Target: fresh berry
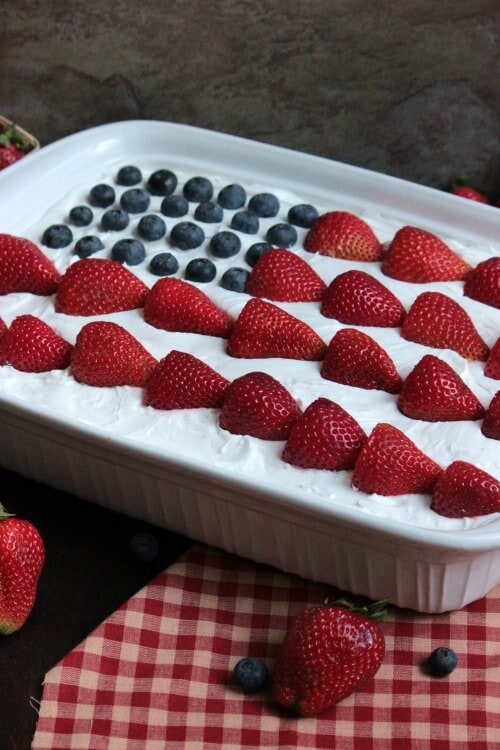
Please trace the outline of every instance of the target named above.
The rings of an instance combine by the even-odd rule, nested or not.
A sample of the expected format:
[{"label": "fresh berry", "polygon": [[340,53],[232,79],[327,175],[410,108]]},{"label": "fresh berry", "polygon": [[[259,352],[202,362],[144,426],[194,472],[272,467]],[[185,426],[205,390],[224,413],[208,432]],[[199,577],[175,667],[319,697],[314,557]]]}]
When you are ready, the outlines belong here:
[{"label": "fresh berry", "polygon": [[57,369],[66,369],[69,365],[72,345],[65,340],[45,322],[35,316],[27,314],[16,317],[0,340],[0,361],[24,372],[45,372]]},{"label": "fresh berry", "polygon": [[304,228],[311,228],[316,220],[318,219],[318,212],[316,208],[309,204],[298,204],[291,207],[288,212],[287,218],[290,224]]},{"label": "fresh berry", "polygon": [[464,295],[468,297],[500,310],[500,257],[493,257],[481,262],[471,271],[466,280],[464,286]]},{"label": "fresh berry", "polygon": [[45,562],[45,552],[43,540],[37,529],[28,521],[12,517],[3,510],[0,514],[0,578],[2,582],[0,589],[0,634],[6,636],[20,629],[26,621],[34,606],[35,602],[38,582]]},{"label": "fresh berry", "polygon": [[183,195],[188,201],[200,203],[204,201],[211,201],[213,194],[213,186],[210,180],[204,177],[196,176],[187,180],[183,189]]},{"label": "fresh berry", "polygon": [[305,249],[311,252],[317,252],[322,255],[348,260],[367,261],[374,261],[379,259],[381,252],[381,245],[370,226],[358,216],[346,211],[333,211],[320,216],[309,231],[304,242]]},{"label": "fresh berry", "polygon": [[91,189],[89,199],[92,206],[106,208],[110,206],[114,203],[116,196],[114,188],[106,184],[98,184]]},{"label": "fresh berry", "polygon": [[61,277],[54,265],[41,251],[36,245],[26,239],[7,234],[0,234],[0,295],[16,292],[28,292],[33,294],[45,296],[53,294],[58,287]]},{"label": "fresh berry", "polygon": [[266,242],[259,242],[251,245],[248,249],[245,255],[245,261],[252,267],[254,266],[263,254],[273,249],[273,244]]},{"label": "fresh berry", "polygon": [[452,673],[458,664],[458,659],[456,653],[450,647],[438,647],[431,652],[426,662],[427,669],[430,675],[434,677],[443,677]]},{"label": "fresh berry", "polygon": [[154,274],[158,276],[169,276],[174,274],[178,271],[179,267],[178,261],[172,253],[168,252],[163,252],[155,255],[151,260],[149,266],[149,270]]},{"label": "fresh berry", "polygon": [[402,386],[398,399],[398,408],[405,415],[410,418],[433,422],[440,421],[475,420],[483,418],[484,410],[480,402],[455,371],[444,361],[432,355],[425,355],[407,376]]},{"label": "fresh berry", "polygon": [[489,199],[485,193],[468,184],[468,179],[461,177],[459,177],[452,182],[449,188],[449,192],[455,195],[466,199],[485,204],[489,204],[490,203]]},{"label": "fresh berry", "polygon": [[188,262],[185,271],[185,277],[188,281],[192,281],[204,283],[208,283],[214,279],[216,275],[216,266],[209,258],[195,258]]},{"label": "fresh berry", "polygon": [[182,250],[190,250],[198,247],[203,243],[205,236],[203,230],[197,225],[188,221],[177,223],[172,229],[170,235],[170,240],[174,246]]},{"label": "fresh berry", "polygon": [[92,223],[93,217],[93,213],[90,207],[83,205],[72,207],[69,213],[69,218],[70,222],[76,226],[80,227],[87,226]]},{"label": "fresh berry", "polygon": [[268,218],[276,216],[278,214],[280,206],[278,198],[274,194],[264,192],[264,193],[255,194],[250,199],[248,205],[248,210],[256,216],[263,218]]},{"label": "fresh berry", "polygon": [[244,207],[247,198],[245,189],[240,184],[229,184],[221,189],[217,198],[218,203],[225,209],[234,210]]},{"label": "fresh berry", "polygon": [[249,234],[256,234],[259,229],[259,222],[258,217],[246,210],[241,210],[234,214],[231,220],[231,228],[242,233]]},{"label": "fresh berry", "polygon": [[326,347],[323,341],[310,326],[269,302],[254,297],[246,303],[234,324],[227,346],[227,351],[230,356],[241,358],[266,358],[275,357],[317,361],[323,358]]},{"label": "fresh berry", "polygon": [[432,495],[431,508],[440,515],[453,518],[475,517],[500,512],[500,482],[489,474],[470,463],[462,461],[455,461],[448,466],[437,481]]},{"label": "fresh berry", "polygon": [[194,213],[194,218],[199,221],[206,223],[218,223],[223,221],[223,209],[219,204],[211,201],[204,201],[197,206]]},{"label": "fresh berry", "polygon": [[157,328],[170,331],[198,333],[226,338],[231,328],[232,322],[228,315],[216,306],[204,292],[185,281],[174,278],[166,278],[158,280],[147,294],[144,306],[144,318],[146,322]]},{"label": "fresh berry", "polygon": [[442,469],[427,456],[400,430],[389,424],[379,423],[375,427],[360,452],[354,468],[352,479],[352,487],[370,494],[374,493],[384,496],[396,496],[411,493],[430,493]]},{"label": "fresh berry", "polygon": [[133,214],[142,213],[148,210],[151,201],[150,194],[145,190],[141,188],[130,188],[122,193],[120,200],[121,207],[126,211]]},{"label": "fresh berry", "polygon": [[96,321],[84,325],[78,333],[71,357],[71,373],[78,382],[97,387],[111,387],[124,385],[141,387],[145,386],[157,362],[135,337],[117,323],[104,321]]},{"label": "fresh berry", "polygon": [[263,255],[254,266],[249,276],[246,290],[248,294],[258,297],[276,301],[295,302],[320,301],[323,297],[327,286],[309,264],[297,255],[285,249],[280,248],[271,250]]},{"label": "fresh berry", "polygon": [[300,410],[292,396],[283,385],[267,373],[261,372],[251,372],[233,380],[227,389],[219,419],[219,425],[224,429],[234,434],[248,435],[265,440],[286,440],[289,436],[292,425],[300,415]]},{"label": "fresh berry", "polygon": [[249,274],[248,270],[237,267],[231,267],[224,272],[220,280],[220,285],[229,291],[241,293],[245,292]]},{"label": "fresh berry", "polygon": [[141,170],[137,167],[132,165],[127,165],[120,168],[116,176],[116,180],[119,185],[129,187],[137,184],[141,182],[142,178],[142,174]]},{"label": "fresh berry", "polygon": [[130,271],[116,261],[110,260],[87,258],[78,261],[68,267],[62,279],[55,298],[55,306],[56,312],[72,315],[98,315],[134,309],[142,307],[148,289],[146,285]]},{"label": "fresh berry", "polygon": [[139,563],[148,564],[155,562],[159,558],[160,548],[157,538],[148,532],[139,532],[132,535],[129,542],[129,548],[132,555]]},{"label": "fresh berry", "polygon": [[367,389],[377,389],[392,393],[398,393],[401,388],[402,380],[393,361],[386,351],[372,338],[367,334],[356,329],[346,328],[339,330],[333,337],[328,346],[321,367],[321,376],[326,379],[346,385]]},{"label": "fresh berry", "polygon": [[73,241],[73,234],[71,230],[67,225],[61,224],[56,224],[48,227],[43,233],[41,240],[42,244],[52,249],[59,249],[68,246]]},{"label": "fresh berry", "polygon": [[335,319],[345,324],[385,327],[397,327],[401,325],[405,316],[405,308],[393,293],[368,273],[356,270],[350,270],[335,277],[328,287],[323,298],[321,309],[322,314],[326,317]]},{"label": "fresh berry", "polygon": [[270,243],[281,248],[287,248],[296,244],[298,237],[296,229],[291,224],[283,223],[279,223],[270,227],[267,231],[266,236],[266,240]]},{"label": "fresh berry", "polygon": [[468,314],[451,298],[439,292],[425,292],[416,297],[406,316],[401,329],[401,336],[407,340],[427,346],[442,349],[452,349],[468,360],[486,360],[489,352],[488,347],[480,336]]},{"label": "fresh berry", "polygon": [[104,245],[99,237],[94,235],[88,235],[80,238],[75,244],[74,252],[81,258],[86,258],[105,248]]},{"label": "fresh berry", "polygon": [[491,350],[487,359],[484,371],[485,376],[494,379],[500,380],[500,336],[496,342],[491,349]]},{"label": "fresh berry", "polygon": [[425,230],[411,226],[405,226],[398,230],[388,248],[384,253],[382,261],[382,271],[388,276],[397,280],[415,283],[423,283],[439,281],[463,280],[471,270],[471,266],[461,258],[437,236]]},{"label": "fresh berry", "polygon": [[304,468],[338,471],[353,468],[362,446],[366,439],[366,435],[354,418],[345,411],[342,407],[326,398],[318,398],[310,404],[293,425],[281,458],[287,463]]},{"label": "fresh berry", "polygon": [[166,225],[162,218],[154,214],[150,214],[141,218],[137,226],[137,231],[142,240],[147,241],[155,241],[160,239],[166,235]]},{"label": "fresh berry", "polygon": [[130,219],[128,213],[122,209],[108,209],[102,214],[101,221],[101,226],[104,231],[120,231],[124,229],[128,226]]},{"label": "fresh berry", "polygon": [[167,356],[162,359],[152,373],[146,389],[145,404],[158,409],[216,408],[222,406],[225,394],[229,385],[229,381],[204,362],[191,354],[175,350],[171,350]]},{"label": "fresh berry", "polygon": [[128,238],[117,241],[111,249],[111,256],[112,260],[134,266],[139,264],[145,259],[146,255],[145,247],[141,241],[135,239]]},{"label": "fresh berry", "polygon": [[184,196],[170,195],[163,199],[160,208],[162,214],[171,218],[179,218],[187,214],[189,209],[189,204],[187,200]]},{"label": "fresh berry", "polygon": [[211,239],[209,245],[210,251],[215,257],[222,258],[228,258],[237,254],[241,248],[241,240],[237,235],[229,231],[222,231],[215,234]]},{"label": "fresh berry", "polygon": [[165,169],[160,169],[153,172],[150,176],[147,182],[147,186],[148,190],[152,195],[167,196],[171,195],[176,189],[178,182],[177,176],[171,170]]},{"label": "fresh berry", "polygon": [[0,146],[0,170],[12,165],[21,159],[25,155],[24,152],[17,148],[15,145],[12,144],[7,146]]},{"label": "fresh berry", "polygon": [[493,397],[486,411],[481,428],[482,433],[487,437],[493,439],[500,440],[500,391],[498,391]]},{"label": "fresh berry", "polygon": [[377,602],[365,607],[356,608],[342,600],[330,605],[305,609],[293,617],[278,652],[273,673],[273,691],[278,704],[285,708],[289,708],[304,716],[312,716],[324,712],[352,693],[366,680],[377,672],[385,656],[385,641],[383,633],[376,621],[383,618],[386,602]]},{"label": "fresh berry", "polygon": [[237,662],[233,670],[233,681],[246,693],[253,693],[261,691],[267,685],[269,678],[269,672],[266,664],[262,659],[255,657],[245,657]]}]

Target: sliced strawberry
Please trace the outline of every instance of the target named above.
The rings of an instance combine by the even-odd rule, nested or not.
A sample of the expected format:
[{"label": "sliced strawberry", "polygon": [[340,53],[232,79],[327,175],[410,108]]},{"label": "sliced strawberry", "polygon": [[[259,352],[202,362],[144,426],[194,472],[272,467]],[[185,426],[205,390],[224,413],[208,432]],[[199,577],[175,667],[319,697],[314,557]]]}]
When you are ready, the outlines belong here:
[{"label": "sliced strawberry", "polygon": [[422,283],[438,281],[461,280],[471,271],[471,266],[462,259],[437,236],[420,228],[411,226],[405,226],[398,230],[383,257],[382,264],[382,271],[391,278],[414,283]]},{"label": "sliced strawberry", "polygon": [[141,387],[146,385],[149,377],[157,362],[135,337],[121,326],[112,322],[99,321],[85,324],[78,334],[71,358],[71,371],[74,378],[79,382],[98,387],[111,387],[125,385]]},{"label": "sliced strawberry", "polygon": [[365,433],[353,417],[337,404],[326,398],[317,398],[294,423],[282,455],[284,461],[295,466],[336,471],[353,468],[358,455],[366,439]]},{"label": "sliced strawberry", "polygon": [[387,353],[375,340],[365,333],[351,328],[345,328],[338,331],[331,340],[327,348],[321,368],[321,376],[326,379],[346,385],[367,389],[375,389],[382,390],[392,393],[398,393],[401,387],[402,380],[397,371],[394,363]]},{"label": "sliced strawberry", "polygon": [[291,302],[298,302],[317,301],[321,300],[326,289],[325,283],[307,262],[289,250],[283,249],[272,249],[261,256],[253,268],[247,280],[245,292],[253,296],[276,301]]},{"label": "sliced strawberry", "polygon": [[26,292],[43,296],[51,295],[57,290],[61,277],[59,273],[53,264],[36,245],[27,239],[5,234],[0,234],[0,295],[16,292]]},{"label": "sliced strawberry", "polygon": [[433,422],[440,421],[475,420],[483,418],[484,409],[479,401],[455,371],[444,361],[432,355],[425,355],[412,370],[404,381],[398,400],[398,409],[409,418]]},{"label": "sliced strawberry", "polygon": [[401,328],[401,335],[407,340],[431,347],[452,349],[468,360],[486,360],[489,351],[487,346],[480,336],[468,314],[451,298],[439,292],[424,292],[417,297],[408,312]]},{"label": "sliced strawberry", "polygon": [[144,318],[146,322],[157,328],[169,331],[178,332],[195,333],[226,338],[231,328],[232,322],[229,316],[215,305],[205,293],[193,285],[189,283],[176,278],[163,278],[156,282],[147,294],[144,305]]},{"label": "sliced strawberry", "polygon": [[339,275],[329,284],[321,306],[321,312],[325,317],[332,318],[349,325],[358,325],[388,327],[397,327],[401,325],[404,319],[405,311],[401,303],[396,296],[376,279],[369,274],[359,270],[350,270]]},{"label": "sliced strawberry", "polygon": [[500,391],[498,391],[492,399],[487,409],[481,428],[482,433],[489,438],[500,440]]},{"label": "sliced strawberry", "polygon": [[55,308],[57,312],[72,315],[84,316],[99,315],[134,309],[142,307],[148,288],[139,278],[126,268],[116,261],[110,260],[88,258],[80,260],[69,266],[63,277],[55,298]]},{"label": "sliced strawberry", "polygon": [[480,516],[492,513],[500,512],[500,482],[491,475],[471,464],[463,461],[455,461],[448,466],[438,479],[434,488],[431,504],[431,508],[440,515],[452,518],[460,518]]},{"label": "sliced strawberry", "polygon": [[429,493],[441,471],[440,467],[420,450],[403,432],[389,424],[379,423],[373,430],[369,438],[362,448],[355,465],[352,480],[352,487],[368,493],[374,493],[384,496],[394,496],[411,493]]},{"label": "sliced strawberry", "polygon": [[496,342],[491,349],[488,358],[486,362],[484,373],[487,377],[494,379],[500,380],[500,336]]},{"label": "sliced strawberry", "polygon": [[56,369],[64,369],[69,366],[72,345],[55,332],[47,323],[32,315],[21,315],[14,319],[0,340],[0,363],[9,364],[16,369],[25,372],[44,372]]},{"label": "sliced strawberry", "polygon": [[495,308],[500,309],[500,257],[493,257],[479,263],[471,272],[467,278],[464,285],[464,295]]},{"label": "sliced strawberry", "polygon": [[349,260],[362,261],[374,261],[379,259],[381,252],[381,245],[372,229],[363,219],[347,211],[333,211],[320,216],[315,222],[305,238],[304,247],[308,252],[317,252],[322,255]]},{"label": "sliced strawberry", "polygon": [[231,356],[241,358],[270,358],[275,357],[317,361],[322,359],[326,348],[325,343],[311,327],[273,304],[257,298],[248,301],[235,322],[227,346],[227,351]]},{"label": "sliced strawberry", "polygon": [[248,435],[266,440],[286,440],[295,421],[300,415],[300,409],[287,389],[271,376],[263,372],[250,372],[234,380],[228,387],[220,415],[219,423],[222,428],[234,434]]},{"label": "sliced strawberry", "polygon": [[188,353],[172,350],[160,362],[153,371],[146,387],[145,404],[155,408],[168,410],[175,409],[198,408],[204,407],[213,408],[221,407],[230,382],[208,365],[196,357]]}]

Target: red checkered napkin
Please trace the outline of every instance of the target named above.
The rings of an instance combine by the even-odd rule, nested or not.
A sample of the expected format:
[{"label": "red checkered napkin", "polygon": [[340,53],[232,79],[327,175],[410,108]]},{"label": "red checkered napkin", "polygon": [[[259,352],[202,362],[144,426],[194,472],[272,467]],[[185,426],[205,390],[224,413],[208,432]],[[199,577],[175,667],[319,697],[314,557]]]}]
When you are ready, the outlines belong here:
[{"label": "red checkered napkin", "polygon": [[[247,655],[263,657],[271,667],[290,616],[307,606],[319,605],[333,590],[198,544],[126,603],[46,675],[39,720],[31,750],[126,750],[278,748],[327,748],[331,750],[370,750],[443,749],[493,750],[500,747],[500,589],[460,611],[444,615],[424,616],[391,607],[383,626],[388,651],[379,672],[358,691],[318,718],[299,718],[279,709],[269,693],[244,695],[228,682],[235,662]],[[451,645],[459,655],[459,667],[446,679],[431,679],[418,665],[438,645]]]}]

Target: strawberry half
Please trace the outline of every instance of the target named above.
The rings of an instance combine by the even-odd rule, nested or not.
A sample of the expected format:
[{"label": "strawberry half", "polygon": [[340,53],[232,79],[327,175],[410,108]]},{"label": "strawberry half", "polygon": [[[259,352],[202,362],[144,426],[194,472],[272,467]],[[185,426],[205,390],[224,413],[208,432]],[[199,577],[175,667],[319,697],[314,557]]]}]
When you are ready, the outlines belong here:
[{"label": "strawberry half", "polygon": [[188,353],[172,350],[160,362],[152,372],[146,389],[145,404],[160,409],[212,408],[221,407],[230,382],[208,365],[196,357]]},{"label": "strawberry half", "polygon": [[355,465],[352,480],[352,486],[367,493],[385,496],[394,496],[412,493],[429,493],[441,471],[440,467],[420,450],[403,432],[390,424],[378,423],[361,450]]},{"label": "strawberry half", "polygon": [[276,301],[295,302],[320,301],[326,289],[325,283],[307,262],[289,250],[283,249],[272,249],[261,256],[253,268],[247,280],[245,291],[252,296]]},{"label": "strawberry half", "polygon": [[484,414],[484,409],[474,394],[467,386],[456,372],[444,361],[432,355],[425,355],[417,364],[404,381],[398,400],[398,408],[405,415],[410,418],[433,422],[440,421],[472,420],[481,419]]},{"label": "strawberry half", "polygon": [[15,318],[0,340],[0,363],[9,364],[16,369],[25,372],[45,372],[57,369],[64,369],[69,366],[72,349],[72,345],[55,332],[47,323],[32,315],[27,314]]},{"label": "strawberry half", "polygon": [[169,331],[201,334],[226,338],[231,328],[232,322],[228,315],[216,306],[204,292],[191,284],[176,278],[163,278],[156,282],[147,294],[144,305],[144,318],[147,323],[157,328]]},{"label": "strawberry half", "polygon": [[400,391],[402,380],[397,371],[394,363],[385,350],[372,338],[367,334],[356,329],[346,328],[340,330],[333,336],[327,348],[321,367],[321,376],[326,379],[346,385],[367,389],[377,389],[396,394]]},{"label": "strawberry half", "polygon": [[349,325],[358,325],[388,327],[397,327],[401,325],[405,316],[404,308],[396,296],[376,279],[369,274],[359,270],[350,270],[339,275],[331,282],[326,291],[321,307],[321,312],[325,317],[332,318]]},{"label": "strawberry half", "polygon": [[482,433],[488,438],[500,440],[500,391],[497,392],[492,399],[487,409],[481,428]]},{"label": "strawberry half", "polygon": [[317,252],[322,255],[356,261],[374,261],[380,259],[381,245],[374,232],[366,222],[356,215],[346,211],[333,211],[320,216],[315,222],[307,234],[304,243],[304,248],[310,252]]},{"label": "strawberry half", "polygon": [[487,346],[478,333],[471,319],[458,303],[449,297],[439,292],[424,292],[417,297],[408,312],[401,328],[401,335],[407,340],[434,348],[447,348],[455,351],[468,360],[486,360],[489,351]]},{"label": "strawberry half", "polygon": [[411,226],[405,226],[398,230],[383,257],[382,264],[382,271],[389,277],[403,281],[415,283],[423,283],[437,281],[461,280],[471,271],[471,266],[462,259],[437,236],[425,230]]},{"label": "strawberry half", "polygon": [[220,427],[234,434],[248,435],[266,440],[286,440],[294,423],[301,413],[299,407],[287,389],[271,376],[263,372],[252,372],[235,379],[228,387],[220,415],[219,422]]},{"label": "strawberry half", "polygon": [[118,324],[112,322],[98,321],[84,325],[78,334],[71,357],[71,371],[74,378],[79,382],[98,387],[111,387],[125,385],[141,387],[145,385],[157,362],[135,337]]},{"label": "strawberry half", "polygon": [[273,304],[256,298],[248,301],[235,321],[227,345],[227,351],[230,356],[241,358],[271,358],[276,357],[303,360],[311,360],[318,361],[322,359],[326,348],[325,343],[311,327]]},{"label": "strawberry half", "polygon": [[27,239],[0,233],[0,295],[17,292],[26,292],[43,296],[51,295],[57,290],[61,276],[53,264],[36,245]]},{"label": "strawberry half", "polygon": [[326,398],[319,398],[310,404],[293,425],[281,458],[289,464],[300,467],[337,471],[353,468],[357,457],[366,438],[365,433],[353,417],[337,404]]},{"label": "strawberry half", "polygon": [[488,473],[467,462],[461,461],[455,461],[447,467],[436,483],[432,497],[431,508],[440,515],[452,518],[458,518],[473,517],[500,512],[500,482]]},{"label": "strawberry half", "polygon": [[134,309],[142,307],[148,288],[142,281],[126,268],[116,261],[110,260],[88,258],[80,260],[69,266],[62,279],[55,298],[55,310],[68,315],[84,316],[99,315]]},{"label": "strawberry half", "polygon": [[500,336],[496,342],[491,349],[488,358],[486,362],[484,373],[487,377],[494,379],[500,380]]},{"label": "strawberry half", "polygon": [[467,278],[464,285],[464,295],[468,297],[500,310],[500,257],[493,257],[479,263],[471,272]]}]

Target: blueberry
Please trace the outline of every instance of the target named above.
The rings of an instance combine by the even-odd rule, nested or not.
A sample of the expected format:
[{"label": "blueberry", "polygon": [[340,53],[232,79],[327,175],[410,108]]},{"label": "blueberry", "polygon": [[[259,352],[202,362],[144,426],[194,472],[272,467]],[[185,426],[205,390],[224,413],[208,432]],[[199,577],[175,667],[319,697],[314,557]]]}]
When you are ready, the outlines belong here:
[{"label": "blueberry", "polygon": [[197,176],[189,179],[185,184],[183,190],[184,197],[189,201],[194,202],[210,201],[213,195],[213,185],[207,178]]},{"label": "blueberry", "polygon": [[231,221],[231,228],[246,234],[256,234],[259,229],[259,221],[256,215],[253,214],[248,211],[242,210],[234,214]]},{"label": "blueberry", "polygon": [[166,169],[159,169],[152,173],[148,179],[147,186],[150,193],[154,195],[162,195],[164,196],[172,194],[176,189],[178,182],[177,176],[170,170]]},{"label": "blueberry", "polygon": [[278,223],[269,228],[266,234],[266,240],[274,245],[285,248],[290,247],[296,243],[298,238],[296,229],[292,225],[285,223]]},{"label": "blueberry", "polygon": [[223,221],[223,210],[220,205],[211,201],[204,201],[196,207],[194,214],[194,218],[199,221],[209,223],[215,223]]},{"label": "blueberry", "polygon": [[249,265],[253,267],[263,254],[269,250],[273,249],[273,244],[266,242],[259,242],[250,246],[245,255],[245,260]]},{"label": "blueberry", "polygon": [[267,666],[263,660],[255,657],[246,657],[237,662],[233,670],[233,680],[242,688],[244,692],[251,693],[257,692],[263,689],[266,685],[269,679],[269,675]]},{"label": "blueberry", "polygon": [[456,653],[450,648],[446,647],[439,647],[432,651],[427,660],[427,667],[431,676],[440,677],[448,676],[455,668],[457,666],[458,660]]},{"label": "blueberry", "polygon": [[117,183],[123,186],[132,186],[137,184],[141,182],[142,178],[142,174],[140,169],[135,166],[127,165],[119,169],[116,179]]},{"label": "blueberry", "polygon": [[115,243],[111,251],[111,258],[116,261],[130,265],[137,265],[145,259],[146,255],[144,245],[139,240],[131,239],[122,239]]},{"label": "blueberry", "polygon": [[105,248],[100,238],[92,235],[81,237],[76,243],[74,251],[80,258],[85,258]]},{"label": "blueberry", "polygon": [[198,247],[203,243],[205,236],[203,230],[194,223],[185,221],[177,224],[171,229],[170,237],[172,244],[182,250],[190,250]]},{"label": "blueberry", "polygon": [[194,281],[206,283],[211,281],[215,278],[216,272],[215,264],[210,260],[206,258],[197,258],[192,260],[187,264],[185,272],[185,278],[191,281]]},{"label": "blueberry", "polygon": [[106,208],[113,204],[115,200],[115,192],[114,188],[106,184],[98,184],[93,187],[90,192],[90,202],[93,206]]},{"label": "blueberry", "polygon": [[264,218],[273,217],[277,215],[280,206],[278,198],[274,195],[270,193],[261,193],[253,195],[250,200],[248,206],[249,211],[257,216]]},{"label": "blueberry", "polygon": [[150,563],[156,560],[159,556],[160,549],[158,541],[150,532],[142,532],[134,534],[130,539],[129,544],[130,550],[135,559],[143,563]]},{"label": "blueberry", "polygon": [[178,218],[183,216],[188,213],[189,205],[187,199],[183,196],[172,195],[164,198],[161,204],[161,212],[166,216],[174,218]]},{"label": "blueberry", "polygon": [[143,240],[150,241],[158,240],[165,236],[166,232],[166,224],[160,217],[154,214],[150,214],[141,218],[138,224],[137,229],[138,234]]},{"label": "blueberry", "polygon": [[141,213],[145,211],[149,208],[151,198],[148,192],[140,188],[131,188],[123,192],[120,198],[120,204],[122,208],[130,213]]},{"label": "blueberry", "polygon": [[221,189],[218,195],[217,202],[224,208],[232,210],[238,209],[244,206],[247,197],[245,189],[240,184],[230,184]]},{"label": "blueberry", "polygon": [[239,292],[244,292],[246,287],[246,283],[249,275],[249,271],[245,269],[236,267],[231,267],[225,271],[221,278],[220,283],[222,287],[230,291]]},{"label": "blueberry", "polygon": [[241,248],[241,242],[238,236],[232,232],[228,231],[221,231],[213,236],[210,241],[210,250],[213,255],[219,258],[226,258],[231,257],[239,252]]},{"label": "blueberry", "polygon": [[151,260],[149,266],[149,270],[154,274],[158,276],[166,276],[175,274],[178,271],[179,265],[177,260],[173,254],[169,252],[163,252],[155,255]]},{"label": "blueberry", "polygon": [[42,243],[48,247],[53,249],[57,249],[65,247],[71,243],[73,239],[73,235],[71,230],[67,225],[61,224],[55,224],[48,227],[44,232],[42,238]]},{"label": "blueberry", "polygon": [[303,228],[310,228],[314,223],[318,217],[318,212],[316,208],[309,204],[300,204],[293,206],[289,209],[287,217],[290,223]]},{"label": "blueberry", "polygon": [[109,209],[104,212],[101,218],[101,224],[104,231],[120,231],[126,228],[129,223],[129,215],[122,209]]},{"label": "blueberry", "polygon": [[83,205],[72,207],[69,213],[69,218],[71,222],[76,226],[82,227],[87,226],[92,222],[93,218],[93,213],[89,206]]}]

